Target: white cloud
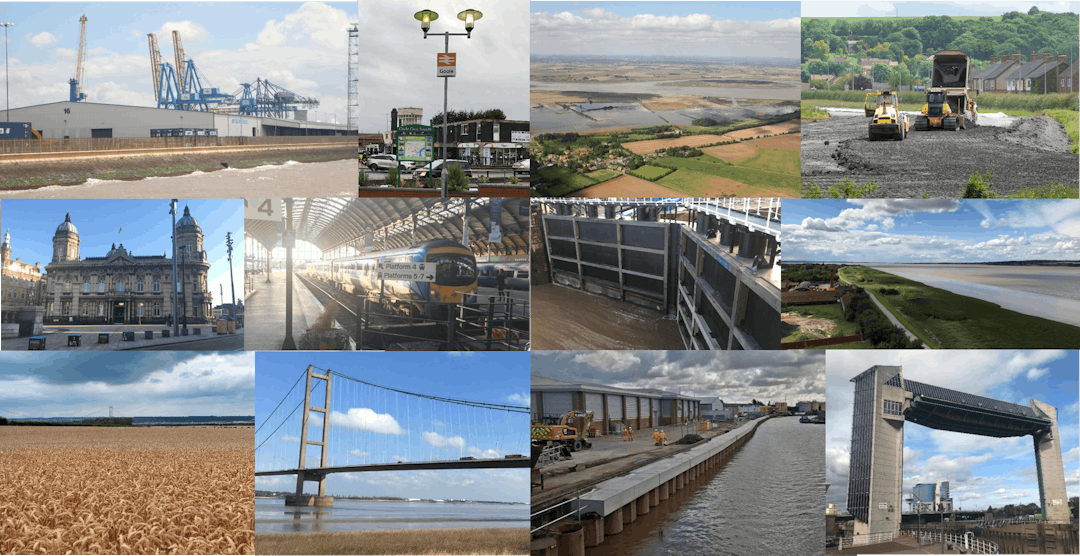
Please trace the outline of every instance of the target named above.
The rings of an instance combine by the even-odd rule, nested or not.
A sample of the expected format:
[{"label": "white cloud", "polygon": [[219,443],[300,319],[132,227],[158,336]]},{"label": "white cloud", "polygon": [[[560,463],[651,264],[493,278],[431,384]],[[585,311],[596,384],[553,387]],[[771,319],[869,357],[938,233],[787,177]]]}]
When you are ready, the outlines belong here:
[{"label": "white cloud", "polygon": [[431,425],[441,428],[445,428],[446,424],[440,421],[432,421]]},{"label": "white cloud", "polygon": [[172,39],[172,31],[178,31],[182,42],[185,48],[185,54],[191,55],[186,52],[186,46],[190,44],[199,44],[205,42],[209,37],[209,33],[202,25],[188,20],[175,22],[166,22],[159,29],[154,32],[157,38],[160,47],[165,48],[167,45],[171,51]]},{"label": "white cloud", "polygon": [[455,448],[459,450],[464,450],[466,445],[465,439],[461,436],[447,437],[435,432],[424,432],[422,435],[423,440],[432,446],[438,448],[444,448],[446,447]]},{"label": "white cloud", "polygon": [[890,217],[882,219],[881,223],[882,229],[886,230],[890,230],[895,226],[895,222],[893,218]]},{"label": "white cloud", "polygon": [[350,450],[348,453],[355,456],[360,457],[366,457],[370,456],[370,452],[358,450],[354,449],[355,450]]},{"label": "white cloud", "polygon": [[639,364],[641,360],[634,352],[628,351],[593,351],[575,354],[571,363],[582,363],[590,366],[601,372],[614,372],[616,373],[624,371]]},{"label": "white cloud", "polygon": [[36,34],[27,34],[25,38],[34,45],[38,47],[45,47],[56,43],[62,40],[62,36],[54,35],[48,32],[43,31]]},{"label": "white cloud", "polygon": [[283,434],[280,439],[282,442],[299,443],[301,439],[298,437],[292,436],[287,434]]},{"label": "white cloud", "polygon": [[330,418],[331,425],[347,429],[371,432],[381,434],[403,435],[407,433],[390,414],[380,414],[369,408],[350,408],[347,413],[332,410]]},{"label": "white cloud", "polygon": [[531,402],[530,398],[528,393],[514,393],[507,397],[508,401],[528,406]]},{"label": "white cloud", "polygon": [[1033,368],[1027,371],[1026,375],[1029,380],[1034,380],[1039,378],[1043,376],[1049,372],[1049,369],[1045,367],[1036,367],[1038,368]]}]

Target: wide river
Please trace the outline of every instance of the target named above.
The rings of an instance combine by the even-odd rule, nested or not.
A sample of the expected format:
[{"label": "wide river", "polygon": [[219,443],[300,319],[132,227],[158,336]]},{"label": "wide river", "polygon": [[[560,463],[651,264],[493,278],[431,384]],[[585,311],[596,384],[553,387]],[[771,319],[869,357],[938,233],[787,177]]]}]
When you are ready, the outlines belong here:
[{"label": "wide river", "polygon": [[333,508],[285,507],[283,499],[256,498],[255,503],[255,530],[256,534],[271,533],[297,533],[421,529],[466,528],[527,528],[529,524],[529,506],[524,504],[482,504],[388,501],[382,502],[335,499]]},{"label": "wide river", "polygon": [[761,425],[751,440],[700,487],[678,491],[675,504],[665,503],[637,519],[632,525],[595,548],[587,549],[586,556],[632,555],[637,556],[670,555],[674,556],[703,555],[707,556],[734,555],[822,554],[824,550],[825,462],[825,426],[802,423],[796,418],[769,419]]},{"label": "wide river", "polygon": [[905,264],[867,264],[865,266],[958,294],[995,303],[1006,309],[1073,325],[1080,326],[1080,268],[1073,267],[975,265],[925,264],[913,265]]},{"label": "wide river", "polygon": [[[715,86],[681,86],[665,85],[674,81],[649,81],[622,83],[595,83],[531,81],[529,90],[558,91],[570,91],[616,93],[707,96],[730,97],[754,99],[799,100],[801,92],[799,81],[788,82],[776,81],[790,86],[781,88],[731,87]],[[678,81],[709,81],[709,79],[686,79]]]}]

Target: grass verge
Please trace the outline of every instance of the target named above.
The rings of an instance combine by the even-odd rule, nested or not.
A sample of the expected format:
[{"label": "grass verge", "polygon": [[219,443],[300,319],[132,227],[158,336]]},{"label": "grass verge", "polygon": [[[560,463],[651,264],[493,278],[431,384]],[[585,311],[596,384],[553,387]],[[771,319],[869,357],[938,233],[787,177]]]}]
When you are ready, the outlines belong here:
[{"label": "grass verge", "polygon": [[527,528],[503,528],[499,529],[422,529],[381,531],[281,534],[265,534],[255,535],[256,553],[265,555],[284,554],[344,554],[387,555],[407,554],[420,556],[458,554],[467,555],[505,555],[528,554],[530,537]]},{"label": "grass verge", "polygon": [[601,169],[585,174],[589,177],[595,180],[597,184],[605,182],[620,176],[620,173],[607,169]]},{"label": "grass verge", "polygon": [[827,111],[822,108],[819,103],[813,102],[815,103],[803,103],[800,113],[802,120],[807,120],[811,121],[820,120],[828,120],[832,118]]},{"label": "grass verge", "polygon": [[647,165],[645,165],[631,171],[630,174],[636,177],[650,181],[655,181],[673,172],[673,169]]},{"label": "grass verge", "polygon": [[[1080,327],[1008,310],[988,301],[960,295],[887,273],[860,266],[842,268],[842,275],[854,283],[868,289],[908,328],[928,345],[951,349],[1050,348],[1065,345],[1080,345]],[[879,295],[882,286],[900,290],[898,295]]]}]

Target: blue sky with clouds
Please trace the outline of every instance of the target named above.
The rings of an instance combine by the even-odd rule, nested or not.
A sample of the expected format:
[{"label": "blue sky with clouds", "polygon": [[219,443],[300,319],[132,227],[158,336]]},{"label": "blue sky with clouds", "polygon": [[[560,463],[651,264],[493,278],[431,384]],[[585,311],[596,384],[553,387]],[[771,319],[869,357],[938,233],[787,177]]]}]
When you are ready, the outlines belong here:
[{"label": "blue sky with clouds", "polygon": [[795,2],[553,2],[531,2],[530,42],[532,54],[664,55],[720,57],[776,57],[797,59],[800,51],[800,4]]},{"label": "blue sky with clouds", "polygon": [[897,15],[901,17],[936,16],[998,16],[1011,11],[1020,11],[1026,13],[1033,5],[1043,11],[1059,13],[1080,11],[1080,2],[1044,1],[996,1],[964,2],[875,2],[849,1],[811,1],[802,2],[802,17],[893,17]]},{"label": "blue sky with clouds", "polygon": [[254,353],[131,352],[49,353],[4,351],[0,355],[0,417],[71,417],[108,416],[108,406],[114,406],[114,415],[129,417],[163,416],[254,415]]},{"label": "blue sky with clouds", "polygon": [[[1080,439],[1077,380],[1080,363],[1077,351],[1053,350],[1016,351],[1010,350],[954,350],[925,352],[890,350],[860,351],[830,350],[826,357],[829,419],[826,428],[826,479],[831,485],[826,500],[845,508],[850,449],[853,389],[850,379],[873,365],[902,365],[904,378],[942,387],[1028,406],[1032,397],[1057,407],[1067,492],[1070,497],[1080,494]],[[1031,437],[997,438],[941,431],[907,422],[904,427],[903,490],[908,493],[915,484],[948,480],[956,508],[985,510],[989,505],[999,508],[1007,504],[1038,503],[1038,485]]]},{"label": "blue sky with clouds", "polygon": [[[51,260],[55,230],[69,213],[79,233],[81,257],[104,257],[114,243],[121,243],[135,256],[165,255],[171,258],[171,236],[172,218],[169,214],[170,200],[44,200],[14,199],[2,201],[3,215],[0,224],[4,232],[11,231],[12,256],[30,264],[40,262],[43,269]],[[242,200],[182,200],[178,201],[177,220],[183,217],[185,205],[202,228],[204,245],[211,267],[208,274],[208,288],[213,296],[215,306],[222,303],[221,293],[223,287],[225,299],[231,302],[227,251],[225,243],[227,231],[232,233],[234,243],[232,276],[238,301],[242,299],[244,248]]]},{"label": "blue sky with clouds", "polygon": [[795,200],[784,201],[782,234],[784,257],[787,261],[840,262],[969,262],[1036,259],[1071,260],[1080,259],[1080,202],[1073,200],[850,199],[846,200]]},{"label": "blue sky with clouds", "polygon": [[654,388],[696,397],[719,397],[728,402],[749,402],[752,398],[764,402],[785,401],[789,402],[823,400],[825,396],[824,383],[824,353],[803,350],[742,352],[736,351],[704,352],[682,351],[532,351],[531,374],[563,380],[590,382],[623,388]]},{"label": "blue sky with clouds", "polygon": [[[329,354],[309,353],[256,353],[257,379],[256,428],[263,427],[256,435],[256,470],[295,468],[298,462],[301,410],[296,411],[275,434],[270,435],[303,398],[303,381],[288,398],[284,396],[310,364],[388,388],[455,399],[528,407],[528,353],[398,352],[354,354]],[[335,377],[331,387],[331,414],[329,466],[396,461],[456,460],[462,457],[501,457],[512,454],[529,455],[528,415],[480,409],[415,398]],[[529,500],[528,469],[339,473],[328,476],[327,492],[342,495],[385,496],[524,502]],[[295,476],[257,477],[256,488],[272,490],[293,490]],[[308,433],[314,437],[322,437],[321,416],[315,412]],[[318,385],[312,394],[314,407],[324,405],[325,388]],[[318,465],[319,447],[310,445],[307,455],[308,466]]]},{"label": "blue sky with clouds", "polygon": [[321,105],[308,114],[311,120],[346,122],[347,86],[347,24],[357,21],[357,4],[352,2],[213,2],[18,2],[0,4],[0,21],[16,23],[10,28],[11,104],[16,107],[68,100],[68,78],[73,77],[80,30],[79,16],[86,15],[87,56],[83,89],[89,102],[143,106],[155,106],[147,34],[156,33],[163,61],[175,65],[171,31],[179,29],[186,57],[191,58],[212,85],[229,94],[260,77],[302,95],[318,97]]}]

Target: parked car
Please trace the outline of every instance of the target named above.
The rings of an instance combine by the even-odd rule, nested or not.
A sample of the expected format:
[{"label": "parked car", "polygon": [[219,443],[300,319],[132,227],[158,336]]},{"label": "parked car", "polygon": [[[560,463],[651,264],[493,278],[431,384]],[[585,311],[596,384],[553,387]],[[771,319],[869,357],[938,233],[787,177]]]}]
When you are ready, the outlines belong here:
[{"label": "parked car", "polygon": [[448,160],[438,159],[427,165],[420,167],[415,174],[416,179],[427,179],[429,171],[432,178],[437,178],[441,179],[443,169],[447,166],[459,166],[464,170],[466,175],[471,179],[472,175],[470,161],[451,159]]},{"label": "parked car", "polygon": [[521,173],[526,174],[530,174],[531,163],[531,159],[526,158],[513,164],[513,170],[515,174]]},{"label": "parked car", "polygon": [[[397,168],[398,164],[395,154],[376,154],[371,156],[365,161],[368,168],[372,171],[386,171],[392,168]],[[401,167],[404,172],[411,172],[414,168],[414,163],[410,161],[401,161]]]}]

